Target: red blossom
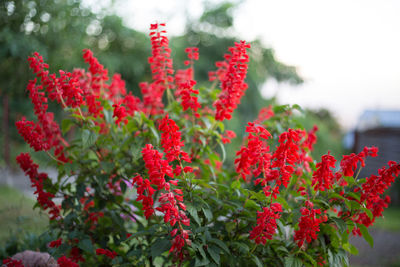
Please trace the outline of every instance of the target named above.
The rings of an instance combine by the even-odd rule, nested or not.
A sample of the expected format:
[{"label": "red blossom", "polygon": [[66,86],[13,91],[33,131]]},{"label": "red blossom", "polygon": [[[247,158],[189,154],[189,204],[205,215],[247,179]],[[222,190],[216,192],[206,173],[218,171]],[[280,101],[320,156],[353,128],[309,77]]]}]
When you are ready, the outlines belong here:
[{"label": "red blossom", "polygon": [[7,258],[3,260],[3,266],[8,267],[24,267],[24,266],[21,260],[17,260],[12,258]]},{"label": "red blossom", "polygon": [[229,143],[232,141],[230,140],[236,137],[236,136],[235,132],[230,130],[226,130],[224,136],[222,137],[222,141],[224,144]]},{"label": "red blossom", "polygon": [[50,219],[55,220],[60,218],[60,207],[55,204],[51,199],[55,196],[51,193],[44,191],[43,185],[44,181],[48,179],[47,173],[38,173],[38,165],[34,163],[28,153],[21,153],[16,159],[21,168],[29,177],[31,181],[31,186],[35,188],[34,194],[37,194],[37,201],[40,206],[45,210],[49,209]]},{"label": "red blossom", "polygon": [[321,157],[321,162],[317,163],[316,165],[316,169],[313,174],[312,179],[312,187],[313,185],[315,191],[319,190],[321,191],[328,190],[332,188],[332,184],[334,181],[334,177],[333,172],[330,168],[335,168],[335,163],[336,161],[332,155],[331,156],[329,151],[328,154]]},{"label": "red blossom", "polygon": [[96,249],[96,255],[104,255],[111,259],[114,259],[118,254],[116,252],[108,250],[109,249],[98,248],[100,249]]},{"label": "red blossom", "polygon": [[62,244],[62,238],[59,238],[59,239],[52,241],[48,244],[49,247],[54,248],[54,247],[57,248]]},{"label": "red blossom", "polygon": [[161,121],[159,127],[160,132],[161,130],[161,144],[165,152],[165,156],[168,162],[172,162],[174,160],[183,160],[187,162],[192,162],[188,154],[181,149],[185,145],[181,139],[181,133],[178,126],[173,120],[169,118],[168,113]]},{"label": "red blossom", "polygon": [[272,109],[272,108],[271,104],[270,106],[262,108],[259,112],[257,119],[254,122],[254,123],[259,124],[263,124],[263,122],[274,116],[274,113]]},{"label": "red blossom", "polygon": [[252,230],[249,237],[251,240],[255,240],[256,244],[261,244],[265,245],[267,240],[267,239],[271,240],[277,229],[277,224],[276,220],[278,220],[281,216],[280,212],[282,212],[282,206],[278,203],[273,203],[268,207],[264,207],[262,211],[257,211],[257,224]]},{"label": "red blossom", "polygon": [[246,44],[246,42],[242,41],[234,44],[236,46],[229,48],[230,54],[225,54],[225,61],[227,61],[227,69],[225,74],[221,81],[221,88],[222,90],[217,99],[213,104],[216,108],[216,112],[215,116],[216,120],[222,121],[226,119],[231,120],[231,115],[236,108],[248,87],[244,80],[246,77],[248,65],[247,64],[249,60],[246,49],[250,48],[250,44]]},{"label": "red blossom", "polygon": [[266,141],[271,135],[266,129],[260,126],[256,126],[253,122],[249,122],[245,132],[249,133],[247,145],[243,145],[240,150],[236,154],[237,158],[235,159],[236,171],[245,180],[248,175],[252,174],[256,177],[262,173],[264,174],[268,172],[270,168],[271,155],[269,152],[269,147],[266,143]]},{"label": "red blossom", "polygon": [[[365,202],[366,208],[370,210],[373,215],[373,219],[369,218],[365,212],[359,214],[354,216],[353,219],[355,222],[363,224],[368,227],[372,225],[377,217],[381,217],[385,208],[387,208],[390,201],[390,199],[387,195],[385,198],[381,198],[381,197],[394,181],[396,177],[400,174],[400,164],[393,161],[388,162],[388,167],[385,166],[378,170],[378,175],[372,175],[366,179],[366,181],[362,184],[361,189],[357,188],[353,191],[361,193],[360,202]],[[359,233],[359,229],[355,229],[352,233]]]},{"label": "red blossom", "polygon": [[65,256],[60,257],[57,261],[57,262],[59,266],[60,267],[79,267],[79,265],[70,259]]},{"label": "red blossom", "polygon": [[306,207],[302,207],[300,211],[302,215],[299,221],[299,229],[295,231],[294,239],[297,243],[298,247],[302,247],[305,241],[309,244],[313,239],[317,239],[318,235],[317,232],[320,232],[320,223],[327,221],[327,215],[319,216],[316,215],[321,215],[321,209],[313,209],[313,205],[310,201],[306,201]]},{"label": "red blossom", "polygon": [[279,137],[279,145],[276,150],[272,157],[273,159],[271,167],[273,168],[276,167],[279,169],[279,174],[276,178],[276,182],[278,186],[282,185],[287,188],[291,176],[294,172],[295,163],[299,160],[299,142],[302,136],[301,130],[296,130],[290,129],[286,132],[282,133]]},{"label": "red blossom", "polygon": [[115,117],[117,118],[116,123],[118,126],[122,121],[125,124],[129,123],[128,122],[127,118],[126,120],[126,116],[127,116],[125,107],[117,104],[113,104],[114,109],[113,114],[113,118]]}]

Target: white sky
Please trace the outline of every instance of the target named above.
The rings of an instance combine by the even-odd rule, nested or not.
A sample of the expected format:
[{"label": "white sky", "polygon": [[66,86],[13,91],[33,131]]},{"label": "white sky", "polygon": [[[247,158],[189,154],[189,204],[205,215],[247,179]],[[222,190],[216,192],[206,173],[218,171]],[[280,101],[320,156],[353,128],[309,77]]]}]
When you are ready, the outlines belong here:
[{"label": "white sky", "polygon": [[[276,0],[246,0],[235,11],[235,30],[238,36],[248,41],[257,37],[261,38],[266,46],[271,46],[275,51],[277,58],[284,63],[296,66],[299,72],[306,81],[302,86],[293,87],[285,84],[267,83],[262,89],[263,96],[277,95],[280,103],[297,103],[304,107],[326,107],[334,113],[345,128],[352,128],[364,109],[400,109],[400,0]],[[157,21],[167,22],[167,29],[170,34],[180,34],[184,29],[186,14],[195,18],[202,14],[202,1],[188,0],[167,1],[163,0],[150,0],[142,1],[118,0],[117,5],[117,13],[125,18],[126,24],[140,30],[147,31],[150,23]]]}]

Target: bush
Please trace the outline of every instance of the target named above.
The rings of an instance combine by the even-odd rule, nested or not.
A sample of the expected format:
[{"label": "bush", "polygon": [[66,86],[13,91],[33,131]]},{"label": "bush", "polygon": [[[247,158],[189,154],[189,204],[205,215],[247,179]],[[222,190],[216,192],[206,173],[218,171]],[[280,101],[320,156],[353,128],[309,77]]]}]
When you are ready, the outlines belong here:
[{"label": "bush", "polygon": [[[391,161],[375,175],[361,179],[356,171],[363,167],[366,156],[377,156],[377,147],[366,148],[358,154],[345,155],[336,169],[336,161],[329,152],[316,163],[309,155],[316,140],[316,127],[308,132],[292,118],[292,111],[301,110],[297,105],[269,107],[262,110],[256,120],[247,124],[246,135],[234,161],[235,169],[225,169],[225,144],[235,137],[235,133],[224,129],[224,121],[229,120],[247,88],[245,81],[250,45],[243,41],[230,48],[223,61],[216,63],[217,70],[210,73],[211,87],[199,87],[194,79],[194,65],[199,56],[197,48],[187,48],[186,68],[174,72],[163,24],[152,24],[151,31],[152,54],[149,59],[153,82],[140,84],[142,99],[126,92],[124,81],[116,73],[109,82],[107,70],[97,60],[89,50],[84,50],[83,58],[89,65],[88,71],[77,69],[72,72],[60,71],[58,76],[47,71],[48,66],[37,52],[29,58],[30,66],[37,77],[27,85],[38,122],[27,121],[24,117],[16,123],[19,132],[37,153],[46,153],[59,171],[57,179],[51,181],[45,173],[40,173],[27,152],[17,156],[18,163],[28,176],[36,190],[38,206],[48,211],[50,219],[49,231],[55,239],[48,244],[50,253],[58,260],[61,266],[72,266],[76,263],[85,266],[164,266],[173,264],[177,266],[283,266],[348,265],[347,252],[357,253],[357,249],[348,242],[350,234],[362,235],[372,245],[373,241],[367,229],[382,212],[390,200],[382,195],[400,172],[400,165]],[[58,102],[67,115],[59,127],[47,109],[47,100]]]}]

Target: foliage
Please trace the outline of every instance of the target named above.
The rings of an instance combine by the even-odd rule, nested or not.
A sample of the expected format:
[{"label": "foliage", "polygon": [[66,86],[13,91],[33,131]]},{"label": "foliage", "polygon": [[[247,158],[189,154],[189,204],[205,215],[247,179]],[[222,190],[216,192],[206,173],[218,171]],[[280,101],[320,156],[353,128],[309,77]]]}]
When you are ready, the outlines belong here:
[{"label": "foliage", "polygon": [[[312,266],[319,265],[336,266],[347,265],[347,252],[357,254],[357,249],[348,242],[351,233],[361,235],[372,245],[373,241],[367,230],[391,200],[381,196],[400,172],[400,165],[392,161],[375,176],[359,180],[356,170],[358,165],[363,166],[365,157],[377,155],[377,148],[366,148],[358,154],[344,155],[337,169],[334,157],[327,153],[316,164],[310,154],[316,140],[315,129],[307,132],[298,121],[293,120],[293,112],[302,110],[296,105],[273,106],[262,109],[258,117],[246,126],[246,136],[231,168],[225,168],[226,153],[225,144],[235,137],[235,133],[225,128],[224,122],[229,120],[248,87],[245,81],[249,59],[250,45],[242,41],[231,47],[210,75],[211,86],[198,86],[193,75],[199,56],[198,48],[186,48],[185,68],[174,71],[168,41],[162,24],[152,24],[150,34],[152,53],[149,60],[153,81],[140,84],[142,100],[127,92],[123,81],[116,74],[110,79],[107,71],[89,50],[84,50],[83,59],[89,66],[88,70],[60,71],[58,75],[50,74],[41,56],[36,53],[28,60],[36,78],[27,85],[38,122],[23,119],[17,122],[18,131],[36,152],[48,155],[58,170],[58,178],[53,183],[46,173],[40,172],[28,153],[22,153],[16,159],[36,189],[38,206],[49,213],[51,235],[55,238],[49,244],[49,252],[60,261],[73,261],[85,266],[102,265],[129,266],[161,265],[194,266],[216,265],[233,266]],[[68,116],[58,125],[48,110],[47,101],[58,103]]]}]

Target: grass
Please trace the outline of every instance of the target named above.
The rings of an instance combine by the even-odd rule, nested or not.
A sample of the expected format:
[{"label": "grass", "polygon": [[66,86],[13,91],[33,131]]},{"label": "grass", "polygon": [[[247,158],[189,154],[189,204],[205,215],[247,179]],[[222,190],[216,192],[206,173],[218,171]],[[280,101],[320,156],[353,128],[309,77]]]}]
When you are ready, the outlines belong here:
[{"label": "grass", "polygon": [[40,213],[39,209],[32,210],[35,203],[33,199],[26,196],[16,189],[5,186],[0,186],[0,247],[8,239],[11,237],[16,237],[28,233],[40,234],[47,228],[47,215]]}]

